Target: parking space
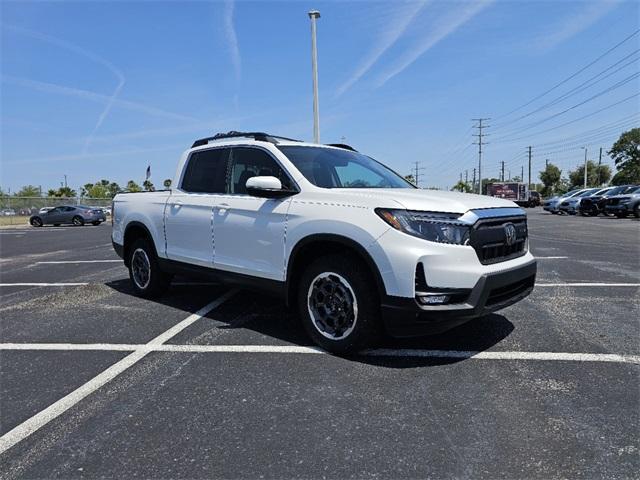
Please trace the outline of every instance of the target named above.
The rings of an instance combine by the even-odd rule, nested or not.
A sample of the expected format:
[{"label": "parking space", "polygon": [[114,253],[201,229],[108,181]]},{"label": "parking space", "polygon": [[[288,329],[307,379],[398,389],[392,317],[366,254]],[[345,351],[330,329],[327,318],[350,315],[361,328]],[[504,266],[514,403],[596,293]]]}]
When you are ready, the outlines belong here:
[{"label": "parking space", "polygon": [[529,211],[530,249],[539,257],[537,286],[532,295],[514,306],[437,336],[405,340],[386,340],[376,349],[348,359],[331,356],[313,348],[293,313],[266,295],[180,279],[160,301],[142,300],[131,293],[126,270],[110,247],[110,226],[53,229],[19,229],[0,236],[0,467],[3,478],[161,477],[166,478],[348,477],[565,478],[583,477],[632,478],[640,471],[640,287],[639,222],[633,219],[559,217],[536,210]]}]

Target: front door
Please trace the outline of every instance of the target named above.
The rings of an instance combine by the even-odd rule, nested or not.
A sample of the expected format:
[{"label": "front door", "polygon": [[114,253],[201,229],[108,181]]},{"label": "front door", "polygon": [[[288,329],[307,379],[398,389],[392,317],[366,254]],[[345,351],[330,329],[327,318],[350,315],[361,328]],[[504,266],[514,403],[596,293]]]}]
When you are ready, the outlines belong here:
[{"label": "front door", "polygon": [[214,208],[218,201],[219,195],[224,193],[225,177],[229,153],[229,148],[213,148],[192,153],[186,163],[183,176],[177,188],[173,190],[165,207],[165,223],[166,257],[169,259],[212,268],[214,262],[213,223]]},{"label": "front door", "polygon": [[226,187],[227,194],[219,197],[214,219],[215,259],[215,267],[222,270],[276,280],[284,281],[284,242],[287,214],[291,201],[291,197],[276,199],[259,198],[248,195],[246,188],[246,181],[253,176],[274,176],[280,179],[284,188],[291,188],[291,180],[279,164],[267,151],[254,147],[233,147]]}]

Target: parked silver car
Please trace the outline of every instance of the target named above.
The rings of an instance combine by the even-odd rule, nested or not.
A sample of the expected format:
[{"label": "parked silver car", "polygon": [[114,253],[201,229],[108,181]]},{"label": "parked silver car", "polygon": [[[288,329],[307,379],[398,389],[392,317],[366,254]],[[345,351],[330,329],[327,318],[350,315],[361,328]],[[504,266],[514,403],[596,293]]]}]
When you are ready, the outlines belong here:
[{"label": "parked silver car", "polygon": [[105,221],[106,217],[104,213],[101,209],[95,209],[81,205],[76,206],[58,206],[44,213],[40,212],[30,217],[29,221],[32,226],[37,227],[50,224],[57,226],[63,224],[72,224],[80,227],[86,223],[90,223],[96,226]]}]

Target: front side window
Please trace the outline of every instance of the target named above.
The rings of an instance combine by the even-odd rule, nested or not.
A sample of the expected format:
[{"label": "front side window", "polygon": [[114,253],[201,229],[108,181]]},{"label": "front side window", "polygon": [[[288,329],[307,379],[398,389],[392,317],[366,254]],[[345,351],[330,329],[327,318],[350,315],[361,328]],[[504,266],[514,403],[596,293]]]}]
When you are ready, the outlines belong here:
[{"label": "front side window", "polygon": [[232,151],[232,155],[230,169],[227,181],[227,192],[233,194],[247,194],[246,183],[249,178],[256,176],[273,176],[280,180],[283,189],[291,189],[291,181],[279,164],[266,152],[258,148],[240,147],[235,147]]},{"label": "front side window", "polygon": [[182,182],[182,190],[191,193],[224,193],[227,161],[229,154],[229,149],[222,148],[199,151],[194,153],[189,158]]},{"label": "front side window", "polygon": [[323,188],[416,188],[393,171],[371,158],[356,152],[340,149],[303,146],[279,146],[279,148],[305,177],[310,183]]}]

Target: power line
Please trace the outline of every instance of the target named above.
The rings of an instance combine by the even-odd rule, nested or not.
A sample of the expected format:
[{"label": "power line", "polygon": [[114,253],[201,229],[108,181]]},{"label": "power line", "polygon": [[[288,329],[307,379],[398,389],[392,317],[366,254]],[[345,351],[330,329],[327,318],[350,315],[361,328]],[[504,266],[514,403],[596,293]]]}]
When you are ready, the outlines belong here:
[{"label": "power line", "polygon": [[478,137],[477,146],[478,144],[478,194],[482,194],[482,172],[481,168],[482,162],[482,146],[488,144],[485,142],[483,142],[483,136],[486,136],[488,134],[483,134],[483,128],[487,128],[487,126],[483,125],[483,121],[491,120],[488,118],[477,118],[471,120],[479,123],[473,127],[478,129],[478,134],[472,135]]},{"label": "power line", "polygon": [[504,118],[524,108],[532,103],[548,94],[577,76],[616,49],[625,43],[640,32],[639,28],[609,49],[585,66],[580,69],[576,72],[558,83],[541,94],[538,95],[524,104],[519,106],[507,113],[496,118],[499,119]]},{"label": "power line", "polygon": [[605,76],[595,81],[593,81],[608,71],[624,61],[640,52],[640,48],[635,50],[621,59],[579,85],[560,96],[526,114],[520,116],[513,120],[496,125],[494,130],[499,130],[505,127],[530,116],[571,97],[583,91],[588,89],[622,70],[630,65],[636,63],[639,59],[634,59]]},{"label": "power line", "polygon": [[640,73],[635,73],[631,75],[613,85],[581,102],[569,107],[562,111],[515,130],[500,137],[497,140],[505,139],[513,135],[516,135],[551,120],[568,112],[598,98],[603,95],[620,87],[639,77],[640,77]]},{"label": "power line", "polygon": [[506,143],[511,143],[525,139],[531,138],[531,137],[552,131],[565,126],[579,121],[597,114],[601,112],[614,107],[620,104],[630,100],[640,95],[640,93],[636,93],[621,100],[612,104],[606,106],[600,109],[588,114],[578,118],[550,128],[533,133],[528,135],[513,139],[507,141]]}]

